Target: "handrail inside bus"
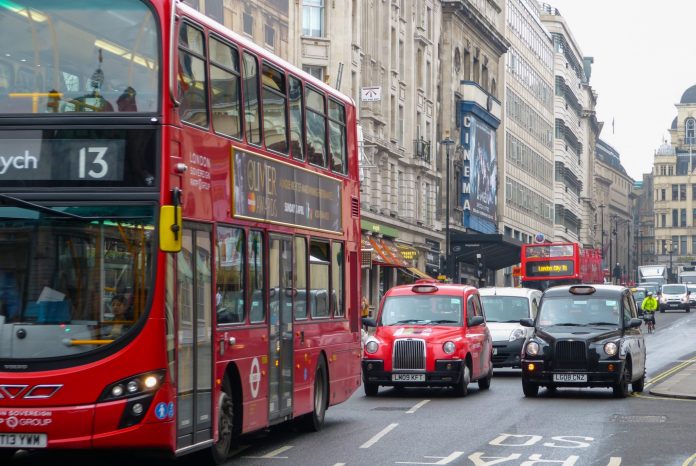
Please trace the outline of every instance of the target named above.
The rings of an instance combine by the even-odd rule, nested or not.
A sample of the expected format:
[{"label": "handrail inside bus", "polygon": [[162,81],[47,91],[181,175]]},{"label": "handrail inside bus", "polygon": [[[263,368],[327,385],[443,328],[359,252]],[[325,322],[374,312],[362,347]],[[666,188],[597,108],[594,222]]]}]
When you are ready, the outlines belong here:
[{"label": "handrail inside bus", "polygon": [[174,0],[171,5],[170,29],[169,72],[170,73],[169,86],[170,97],[174,106],[178,107],[182,104],[176,97],[174,79],[175,79],[174,68],[174,62],[176,46],[175,28],[176,16],[176,6],[177,0]]},{"label": "handrail inside bus", "polygon": [[97,340],[98,339],[92,340],[80,340],[72,339],[66,341],[66,345],[70,346],[93,345],[104,345],[112,343],[115,340],[111,339]]}]

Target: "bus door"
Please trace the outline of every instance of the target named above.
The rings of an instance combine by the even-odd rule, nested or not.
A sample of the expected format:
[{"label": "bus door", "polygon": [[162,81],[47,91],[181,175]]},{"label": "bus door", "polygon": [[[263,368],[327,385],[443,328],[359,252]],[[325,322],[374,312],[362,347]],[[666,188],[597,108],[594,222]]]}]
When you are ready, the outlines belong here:
[{"label": "bus door", "polygon": [[181,252],[177,254],[176,287],[176,320],[178,327],[176,342],[177,406],[177,449],[183,448],[213,439],[212,422],[212,369],[213,365],[212,342],[212,305],[214,297],[211,262],[211,228],[206,225],[184,224]]},{"label": "bus door", "polygon": [[270,357],[269,366],[269,422],[281,421],[292,413],[293,403],[293,300],[294,293],[293,278],[293,242],[291,237],[272,235],[270,239],[269,260],[269,350]]}]

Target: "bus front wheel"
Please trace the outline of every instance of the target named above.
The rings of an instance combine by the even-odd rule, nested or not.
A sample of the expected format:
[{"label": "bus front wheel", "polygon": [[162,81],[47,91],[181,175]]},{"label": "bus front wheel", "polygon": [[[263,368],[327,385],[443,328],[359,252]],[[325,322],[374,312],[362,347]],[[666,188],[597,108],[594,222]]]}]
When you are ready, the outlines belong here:
[{"label": "bus front wheel", "polygon": [[323,358],[320,355],[315,375],[313,395],[313,411],[303,416],[298,419],[300,428],[305,431],[317,432],[322,428],[324,421],[326,410],[328,395],[328,380],[326,366]]},{"label": "bus front wheel", "polygon": [[225,378],[218,402],[218,440],[212,448],[212,455],[215,464],[224,464],[229,458],[236,441],[234,428],[235,416],[234,400],[229,380]]}]

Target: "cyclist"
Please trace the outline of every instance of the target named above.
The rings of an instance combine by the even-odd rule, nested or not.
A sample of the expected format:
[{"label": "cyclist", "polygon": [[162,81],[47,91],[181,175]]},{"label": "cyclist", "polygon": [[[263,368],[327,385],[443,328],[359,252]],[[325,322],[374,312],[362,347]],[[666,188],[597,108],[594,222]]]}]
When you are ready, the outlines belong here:
[{"label": "cyclist", "polygon": [[641,306],[644,312],[644,318],[649,327],[649,330],[654,329],[655,325],[655,312],[657,311],[658,305],[657,299],[654,297],[652,292],[648,291],[646,297],[643,301]]}]

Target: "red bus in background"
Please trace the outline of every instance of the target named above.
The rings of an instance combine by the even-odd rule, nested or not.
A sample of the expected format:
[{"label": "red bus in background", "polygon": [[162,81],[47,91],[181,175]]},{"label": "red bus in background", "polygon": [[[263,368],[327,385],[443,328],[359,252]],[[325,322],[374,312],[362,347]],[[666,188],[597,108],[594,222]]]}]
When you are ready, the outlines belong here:
[{"label": "red bus in background", "polygon": [[545,243],[541,244],[523,244],[521,251],[521,286],[543,290],[551,286],[578,283],[589,283],[598,284],[605,283],[601,263],[602,265],[601,251],[593,249],[582,249],[578,243]]},{"label": "red bus in background", "polygon": [[160,450],[175,455],[210,447],[216,462],[226,461],[239,435],[293,419],[309,430],[319,430],[327,408],[345,400],[360,386],[360,211],[355,106],[350,99],[185,5],[171,0],[63,0],[59,2],[16,0],[0,3],[0,39],[5,51],[0,59],[0,138],[4,163],[0,176],[0,456],[8,459],[16,449],[104,448]]}]

